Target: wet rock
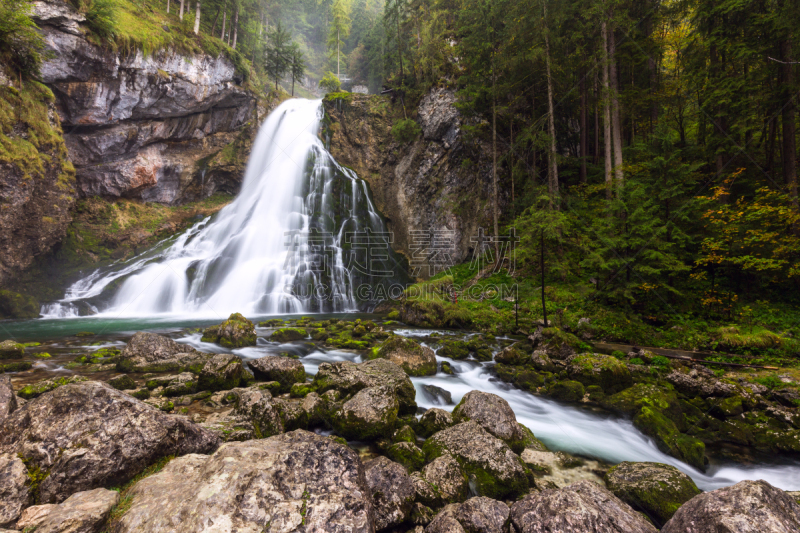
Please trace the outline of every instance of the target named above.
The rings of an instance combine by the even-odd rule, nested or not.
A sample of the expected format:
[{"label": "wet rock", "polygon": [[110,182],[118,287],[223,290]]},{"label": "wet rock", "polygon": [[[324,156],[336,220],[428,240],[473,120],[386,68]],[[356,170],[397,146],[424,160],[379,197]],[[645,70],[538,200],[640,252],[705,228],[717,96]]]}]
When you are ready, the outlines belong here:
[{"label": "wet rock", "polygon": [[259,359],[248,361],[248,365],[251,369],[256,379],[267,381],[277,381],[280,385],[280,392],[288,392],[294,383],[300,383],[305,382],[306,376],[305,368],[301,362],[296,359],[280,356],[268,356]]},{"label": "wet rock", "polygon": [[571,533],[603,532],[614,533],[656,533],[657,529],[642,516],[607,490],[596,484],[588,481],[580,481],[558,490],[546,489],[539,493],[529,495],[511,506],[510,515],[510,531],[514,533],[540,533],[548,532]]},{"label": "wet rock", "polygon": [[0,453],[0,527],[10,527],[15,524],[23,509],[32,503],[33,498],[28,481],[28,471],[25,464],[15,453]]},{"label": "wet rock", "polygon": [[455,424],[451,413],[437,408],[427,409],[420,419],[418,424],[420,436],[427,438],[434,434]]},{"label": "wet rock", "polygon": [[575,354],[581,348],[582,344],[578,338],[571,334],[554,327],[548,327],[541,331],[541,344],[540,348],[545,351],[547,355],[551,360],[564,361]]},{"label": "wet rock", "polygon": [[183,370],[200,370],[210,356],[197,351],[190,347],[163,336],[147,332],[137,332],[130,340],[119,356],[116,369],[121,372],[159,372]]},{"label": "wet rock", "polygon": [[114,388],[118,390],[129,390],[136,389],[137,387],[136,383],[130,376],[123,374],[110,379],[109,379],[107,383]]},{"label": "wet rock", "polygon": [[705,455],[705,444],[697,438],[679,432],[675,423],[655,407],[644,406],[633,420],[635,427],[647,435],[653,437],[657,445],[662,451],[680,459],[699,469],[704,469],[706,460]]},{"label": "wet rock", "polygon": [[386,359],[401,367],[409,376],[423,376],[436,374],[437,365],[434,352],[430,348],[422,346],[414,340],[408,339],[399,335],[393,335],[381,345],[375,354],[376,357]]},{"label": "wet rock", "polygon": [[579,402],[584,398],[585,392],[585,388],[581,382],[570,380],[552,382],[547,388],[547,395],[556,400],[566,402]]},{"label": "wet rock", "polygon": [[424,465],[425,459],[425,455],[419,447],[410,442],[398,442],[390,446],[386,451],[387,456],[396,462],[402,465],[409,471],[415,471],[420,469]]},{"label": "wet rock", "polygon": [[446,361],[442,361],[441,366],[441,371],[446,374],[450,375],[454,375],[455,373],[450,363]]},{"label": "wet rock", "polygon": [[428,399],[436,405],[453,405],[452,396],[450,392],[438,386],[427,384],[422,385],[422,389]]},{"label": "wet rock", "polygon": [[24,346],[12,340],[7,340],[0,342],[0,360],[5,359],[15,359],[24,357]]},{"label": "wet rock", "polygon": [[390,437],[395,427],[399,408],[399,403],[392,387],[387,386],[364,388],[342,405],[341,409],[334,414],[331,421],[336,433],[347,439],[365,440],[386,437]]},{"label": "wet rock", "polygon": [[254,324],[239,313],[232,313],[227,320],[218,325],[209,327],[204,330],[201,341],[216,343],[228,348],[238,348],[248,346],[255,346],[257,337]]},{"label": "wet rock", "polygon": [[211,391],[229,390],[233,388],[238,387],[241,381],[244,371],[241,359],[233,354],[217,354],[210,359],[203,367],[200,373],[198,384],[198,390]]},{"label": "wet rock", "polygon": [[453,419],[457,422],[473,420],[494,436],[501,439],[514,451],[518,453],[522,451],[531,440],[532,434],[516,421],[515,415],[507,401],[497,395],[480,391],[471,391],[464,396],[453,412]]},{"label": "wet rock", "polygon": [[647,516],[659,527],[663,526],[684,503],[701,493],[691,478],[676,468],[666,464],[642,462],[640,463],[624,462],[613,467],[607,472],[605,479],[608,489],[622,500]]},{"label": "wet rock", "polygon": [[425,533],[466,533],[463,527],[457,519],[456,516],[459,505],[457,504],[451,504],[446,506],[439,512],[425,529]]},{"label": "wet rock", "polygon": [[271,393],[267,390],[255,388],[249,388],[237,392],[238,398],[235,402],[234,414],[240,422],[247,424],[252,428],[253,438],[267,438],[284,432],[283,418],[273,401]]},{"label": "wet rock", "polygon": [[505,533],[504,527],[509,516],[509,507],[505,503],[484,497],[474,497],[459,505],[455,516],[466,532],[473,533]]},{"label": "wet rock", "polygon": [[324,408],[324,403],[319,395],[315,392],[311,392],[303,398],[302,407],[307,412],[309,426],[313,427],[322,424],[324,420],[323,414]]},{"label": "wet rock", "polygon": [[441,345],[437,353],[440,357],[446,357],[459,360],[468,358],[470,353],[469,347],[467,342],[462,340],[443,339],[439,341]]},{"label": "wet rock", "polygon": [[631,375],[626,365],[614,357],[601,354],[582,354],[568,359],[567,372],[571,378],[582,383],[586,386],[595,385],[600,386],[608,395],[629,387],[633,384]]},{"label": "wet rock", "polygon": [[72,495],[59,505],[36,506],[46,508],[36,515],[26,513],[25,528],[33,527],[37,533],[97,533],[106,522],[112,509],[119,501],[120,497],[119,492],[108,490],[101,487],[93,490],[81,492]]},{"label": "wet rock", "polygon": [[586,460],[561,452],[552,452],[527,448],[519,457],[529,468],[537,474],[537,485],[561,488],[576,482],[586,480],[602,485],[604,481],[603,477],[605,469],[599,462],[592,460]]},{"label": "wet rock", "polygon": [[28,461],[28,469],[37,468],[48,475],[39,484],[39,501],[43,503],[59,503],[75,492],[122,484],[163,456],[214,451],[220,442],[215,435],[180,417],[169,416],[103,383],[90,381],[62,386],[29,402],[10,416],[0,427],[0,452],[19,454]]},{"label": "wet rock", "polygon": [[410,516],[416,493],[411,479],[403,466],[384,457],[380,456],[364,464],[366,481],[372,496],[376,532],[403,522]]},{"label": "wet rock", "polygon": [[508,346],[494,356],[494,360],[498,363],[510,365],[521,365],[525,363],[530,359],[530,355],[523,351],[516,345]]},{"label": "wet rock", "polygon": [[0,375],[0,425],[15,409],[16,411],[18,405],[17,398],[12,387],[10,376]]},{"label": "wet rock", "polygon": [[86,377],[73,375],[68,377],[46,379],[23,387],[16,393],[22,398],[28,400],[39,396],[45,393],[67,384],[84,382],[88,380]]},{"label": "wet rock", "polygon": [[662,529],[662,533],[702,533],[709,532],[764,533],[787,533],[800,531],[800,506],[786,493],[762,480],[754,481],[741,481],[734,485],[698,495],[680,507]]},{"label": "wet rock", "polygon": [[365,388],[386,385],[393,389],[399,402],[400,408],[399,414],[416,414],[416,405],[415,399],[416,391],[408,375],[397,365],[387,360],[377,359],[358,364],[347,361],[321,364],[313,382],[320,394],[335,389],[344,397],[352,395]]},{"label": "wet rock", "polygon": [[494,498],[513,497],[526,493],[529,487],[529,483],[524,465],[518,456],[501,440],[490,434],[474,421],[468,421],[456,425],[435,434],[426,441],[423,447],[426,457],[430,461],[447,453],[451,454],[474,483],[478,494]]},{"label": "wet rock", "polygon": [[305,339],[308,335],[307,331],[302,328],[282,328],[277,330],[270,336],[270,340],[281,343],[301,340]]},{"label": "wet rock", "polygon": [[467,476],[457,461],[449,454],[444,454],[434,460],[424,467],[421,473],[424,480],[437,489],[438,497],[443,503],[454,503],[463,501],[467,496],[469,492],[469,481]]},{"label": "wet rock", "polygon": [[263,531],[267,526],[274,531],[322,531],[368,533],[375,530],[371,509],[371,492],[367,484],[363,467],[356,452],[334,440],[299,430],[267,439],[225,444],[212,456],[190,455],[173,460],[159,473],[141,480],[131,489],[132,506],[116,525],[116,533],[131,533],[135,532],[162,533],[177,531],[192,533],[207,532],[210,524],[224,525],[226,531]]},{"label": "wet rock", "polygon": [[284,431],[292,431],[298,429],[308,429],[309,414],[303,406],[303,400],[299,399],[291,399],[275,398],[273,403],[280,414],[284,427]]},{"label": "wet rock", "polygon": [[165,397],[176,397],[195,393],[198,389],[198,377],[189,372],[185,372],[173,377],[165,386],[162,392]]}]

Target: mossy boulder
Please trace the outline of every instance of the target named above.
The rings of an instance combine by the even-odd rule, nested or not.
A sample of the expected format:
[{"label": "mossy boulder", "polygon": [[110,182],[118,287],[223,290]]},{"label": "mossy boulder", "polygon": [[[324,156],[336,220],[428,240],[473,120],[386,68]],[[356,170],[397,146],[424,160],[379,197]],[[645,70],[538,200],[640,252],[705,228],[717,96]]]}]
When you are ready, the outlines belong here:
[{"label": "mossy boulder", "polygon": [[441,366],[441,371],[446,374],[450,375],[454,375],[456,373],[455,372],[450,363],[446,361],[442,361]]},{"label": "mossy boulder", "polygon": [[421,469],[425,462],[425,456],[422,450],[416,444],[409,442],[398,442],[390,446],[386,451],[386,455],[392,460],[404,466],[409,471],[417,471]]},{"label": "mossy boulder", "polygon": [[421,473],[424,480],[435,488],[439,501],[430,502],[437,506],[443,504],[455,503],[464,501],[469,496],[469,481],[468,477],[458,462],[449,454],[444,454],[434,460],[424,467]]},{"label": "mossy boulder", "polygon": [[572,357],[568,361],[567,371],[571,379],[582,382],[585,386],[596,385],[602,387],[605,392],[609,394],[630,387],[632,383],[632,377],[626,365],[614,357],[602,354],[594,354],[586,353]]},{"label": "mossy boulder", "polygon": [[680,433],[673,421],[667,418],[660,410],[646,406],[641,408],[640,412],[633,420],[635,426],[641,431],[655,440],[657,445],[662,451],[682,460],[698,469],[703,469],[705,465],[705,446],[703,442],[696,438]]},{"label": "mossy boulder", "polygon": [[315,387],[311,383],[303,382],[299,382],[293,384],[290,389],[290,396],[294,398],[304,398],[313,392],[315,392]]},{"label": "mossy boulder", "polygon": [[301,362],[293,358],[280,356],[267,356],[262,358],[248,361],[248,365],[251,369],[256,379],[266,381],[275,381],[280,383],[280,392],[289,392],[295,383],[304,383],[306,378],[305,368]]},{"label": "mossy boulder", "polygon": [[22,362],[18,362],[8,363],[0,366],[0,373],[5,372],[19,372],[29,370],[33,367],[32,363],[27,361]]},{"label": "mossy boulder", "polygon": [[158,372],[187,370],[199,373],[211,355],[199,352],[189,346],[177,342],[167,337],[147,332],[137,332],[129,341],[118,357],[116,365],[117,371],[124,372]]},{"label": "mossy boulder", "polygon": [[463,470],[471,479],[474,475],[475,488],[479,495],[497,499],[513,499],[526,493],[529,489],[528,470],[517,455],[501,440],[493,436],[474,421],[466,421],[434,434],[424,443],[423,450],[429,462],[445,454],[450,454],[459,464]]},{"label": "mossy boulder", "polygon": [[663,386],[647,383],[638,383],[633,386],[606,397],[602,402],[602,407],[632,416],[638,413],[642,407],[650,407],[668,413],[669,418],[678,418],[681,414],[680,403],[677,395],[670,385]]},{"label": "mossy boulder", "polygon": [[555,327],[542,329],[541,336],[543,341],[541,347],[551,359],[560,360],[564,360],[580,351],[584,344],[576,336]]},{"label": "mossy boulder", "polygon": [[88,381],[87,378],[80,376],[74,375],[69,377],[55,378],[44,380],[25,386],[17,392],[17,395],[24,399],[29,400],[37,397],[45,393],[53,390],[59,387],[70,384]]},{"label": "mossy boulder", "polygon": [[388,360],[380,358],[358,364],[347,361],[321,364],[313,382],[318,393],[323,394],[334,389],[343,397],[348,397],[366,388],[386,385],[392,388],[399,402],[401,415],[416,413],[417,406],[415,400],[416,390],[409,377],[402,368]]},{"label": "mossy boulder", "polygon": [[358,392],[331,416],[331,424],[336,432],[341,436],[350,440],[372,440],[382,438],[389,438],[395,429],[399,408],[399,403],[392,387],[384,385],[384,386],[365,388]]},{"label": "mossy boulder", "polygon": [[213,391],[229,390],[239,386],[243,376],[244,370],[242,362],[240,358],[232,354],[218,354],[214,356],[205,364],[200,373],[198,385],[198,390]]},{"label": "mossy boulder", "polygon": [[452,340],[444,339],[440,341],[441,345],[436,355],[453,359],[466,359],[470,353],[469,347],[467,342],[459,340]]},{"label": "mossy boulder", "polygon": [[515,366],[524,364],[530,360],[530,355],[522,350],[516,344],[507,347],[495,355],[494,360],[498,363]]},{"label": "mossy boulder", "polygon": [[449,412],[437,408],[433,408],[427,410],[420,418],[418,424],[418,431],[422,437],[426,438],[455,424],[453,417]]},{"label": "mossy boulder", "polygon": [[120,375],[108,380],[108,384],[114,388],[118,390],[130,390],[138,388],[135,382],[129,375]]},{"label": "mossy boulder", "polygon": [[195,393],[198,389],[198,379],[196,375],[190,372],[185,372],[173,377],[165,386],[162,394],[167,397],[173,397],[182,396]]},{"label": "mossy boulder", "polygon": [[260,327],[277,327],[281,326],[285,323],[284,320],[280,319],[269,319],[258,323],[259,328]]},{"label": "mossy boulder", "polygon": [[24,357],[25,351],[25,346],[12,340],[6,340],[0,343],[0,359],[16,359]]},{"label": "mossy boulder", "polygon": [[399,429],[395,431],[392,437],[392,442],[407,442],[411,443],[416,444],[417,441],[417,437],[414,431],[410,426],[406,424]]},{"label": "mossy boulder", "polygon": [[0,318],[16,319],[37,318],[40,316],[40,305],[34,297],[18,293],[8,290],[0,290]]},{"label": "mossy boulder", "polygon": [[533,445],[532,434],[516,421],[515,415],[507,401],[497,395],[480,391],[471,391],[464,396],[453,412],[453,418],[456,423],[471,420],[477,423],[492,435],[502,440],[516,453],[520,453],[529,443]]},{"label": "mossy boulder", "polygon": [[585,388],[581,382],[569,380],[552,382],[547,389],[547,395],[556,400],[567,402],[578,402],[582,400],[585,394]]},{"label": "mossy boulder", "polygon": [[228,348],[237,348],[256,345],[257,339],[254,324],[239,313],[232,313],[227,320],[220,324],[206,328],[201,339],[204,342],[209,342],[216,343]]},{"label": "mossy boulder", "polygon": [[606,473],[605,478],[608,489],[623,501],[650,518],[658,527],[662,527],[684,503],[701,493],[691,478],[673,466],[659,463],[641,462],[623,462],[613,467]]},{"label": "mossy boulder", "polygon": [[415,341],[398,335],[393,335],[382,344],[378,350],[374,353],[374,357],[386,359],[398,365],[410,376],[424,376],[436,374],[437,366],[434,352],[430,348],[422,346]]},{"label": "mossy boulder", "polygon": [[270,336],[270,340],[277,342],[288,342],[302,340],[308,337],[307,329],[299,328],[282,328],[277,330]]}]

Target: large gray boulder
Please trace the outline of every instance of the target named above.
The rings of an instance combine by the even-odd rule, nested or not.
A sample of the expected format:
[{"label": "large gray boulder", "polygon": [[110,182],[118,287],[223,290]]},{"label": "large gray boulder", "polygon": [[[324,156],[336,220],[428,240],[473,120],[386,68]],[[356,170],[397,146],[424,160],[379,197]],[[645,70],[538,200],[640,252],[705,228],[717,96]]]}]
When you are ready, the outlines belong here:
[{"label": "large gray boulder", "polygon": [[16,396],[12,387],[10,376],[4,375],[0,375],[0,424],[15,410],[17,409],[17,403]]},{"label": "large gray boulder", "polygon": [[416,494],[412,480],[403,466],[382,456],[378,456],[364,464],[367,484],[371,493],[376,532],[403,523],[410,515]]},{"label": "large gray boulder", "polygon": [[438,88],[433,90],[422,99],[418,110],[419,122],[426,140],[440,141],[448,148],[455,143],[460,127],[460,115],[455,106],[456,100],[455,92],[450,89]]},{"label": "large gray boulder", "polygon": [[275,404],[271,394],[268,390],[263,390],[255,387],[237,391],[238,397],[235,403],[234,414],[238,422],[253,429],[252,434],[254,438],[267,438],[284,432],[283,418],[280,411]]},{"label": "large gray boulder", "polygon": [[396,424],[399,408],[399,403],[391,386],[382,386],[363,389],[342,405],[341,409],[334,413],[331,419],[331,423],[336,433],[348,439],[359,440],[368,440],[391,436]]},{"label": "large gray boulder", "polygon": [[16,522],[24,508],[31,504],[33,499],[29,486],[26,466],[16,454],[6,453],[0,453],[0,528],[13,526]]},{"label": "large gray boulder", "polygon": [[358,364],[347,361],[321,364],[315,377],[314,382],[318,392],[322,394],[329,390],[336,390],[344,397],[350,396],[365,388],[387,385],[393,389],[400,405],[400,414],[415,414],[417,406],[415,401],[416,391],[413,384],[408,376],[399,366],[385,359],[377,359]]},{"label": "large gray boulder", "polygon": [[199,372],[211,356],[200,352],[186,345],[178,343],[167,337],[147,332],[136,332],[118,357],[117,370],[124,372],[158,372],[184,370],[194,370]]},{"label": "large gray boulder", "polygon": [[623,462],[613,467],[607,472],[605,479],[608,489],[622,500],[647,516],[660,528],[684,503],[701,493],[691,478],[673,466],[659,463],[639,462]]},{"label": "large gray boulder", "polygon": [[425,533],[505,533],[505,525],[509,516],[509,508],[505,503],[484,497],[474,497],[461,504],[451,504],[446,506],[425,529]]},{"label": "large gray boulder", "polygon": [[74,494],[58,505],[48,504],[37,506],[27,509],[17,525],[27,531],[34,531],[38,533],[98,533],[106,522],[113,508],[119,501],[120,497],[119,492],[108,490],[101,487],[93,490],[81,492]]},{"label": "large gray boulder", "polygon": [[27,468],[48,473],[39,485],[39,502],[57,504],[76,492],[123,484],[163,456],[213,452],[219,445],[218,437],[181,417],[167,415],[103,383],[89,381],[62,386],[31,401],[15,411],[0,427],[0,453],[18,454],[27,461]]},{"label": "large gray boulder", "polygon": [[296,359],[280,356],[268,356],[259,359],[248,361],[248,365],[251,369],[256,379],[266,381],[277,381],[281,386],[281,392],[288,392],[293,384],[305,382],[306,376],[305,368],[301,362]]},{"label": "large gray boulder", "polygon": [[116,524],[115,533],[147,532],[151,533],[224,531],[255,532],[326,531],[333,532],[372,533],[375,529],[371,507],[371,493],[366,481],[363,467],[355,451],[328,438],[299,430],[267,439],[225,444],[211,456],[192,454],[173,460],[159,473],[139,481],[131,490],[132,505]]},{"label": "large gray boulder", "polygon": [[755,481],[747,480],[734,485],[698,495],[682,506],[664,526],[661,533],[795,533],[800,531],[800,506],[793,498],[783,491],[762,480]]},{"label": "large gray boulder", "polygon": [[580,481],[558,490],[546,489],[539,493],[529,495],[511,506],[510,517],[510,533],[592,533],[657,533],[656,528],[644,517],[604,488],[590,481]]},{"label": "large gray boulder", "polygon": [[381,345],[380,349],[376,352],[377,357],[389,360],[402,368],[409,376],[423,376],[436,374],[437,368],[435,355],[432,349],[421,345],[414,340],[405,338],[399,335],[393,335]]},{"label": "large gray boulder", "polygon": [[449,452],[470,478],[474,479],[475,487],[479,495],[495,498],[512,498],[526,493],[529,488],[528,472],[521,460],[504,442],[490,434],[474,421],[468,421],[456,425],[435,434],[425,442],[423,449],[429,462]]},{"label": "large gray boulder", "polygon": [[240,358],[232,354],[217,354],[212,357],[206,363],[201,370],[198,382],[198,390],[211,391],[229,390],[233,388],[238,387],[244,374],[244,370],[242,362]]},{"label": "large gray boulder", "polygon": [[505,442],[515,453],[521,453],[532,440],[533,435],[517,421],[514,413],[507,401],[497,395],[475,390],[466,394],[453,411],[453,417],[456,422],[471,420],[475,421],[491,434]]},{"label": "large gray boulder", "polygon": [[420,417],[417,431],[421,436],[426,438],[455,424],[451,413],[438,408],[429,409]]},{"label": "large gray boulder", "polygon": [[447,453],[435,459],[423,468],[421,472],[423,479],[436,489],[438,496],[443,503],[455,503],[464,501],[467,497],[469,493],[469,481],[467,476],[457,461],[451,455]]}]

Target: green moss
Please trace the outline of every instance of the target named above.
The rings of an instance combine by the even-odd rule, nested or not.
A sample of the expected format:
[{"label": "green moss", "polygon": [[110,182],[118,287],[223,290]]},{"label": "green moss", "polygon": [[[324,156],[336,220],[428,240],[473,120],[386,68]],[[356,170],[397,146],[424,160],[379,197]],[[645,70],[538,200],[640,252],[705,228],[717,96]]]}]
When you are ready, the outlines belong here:
[{"label": "green moss", "polygon": [[582,400],[585,394],[585,390],[583,384],[577,381],[565,380],[567,381],[559,381],[550,384],[547,390],[547,394],[554,399],[567,402],[578,402]]},{"label": "green moss", "polygon": [[629,387],[632,383],[631,375],[626,365],[615,358],[607,355],[597,354],[581,354],[571,360],[568,370],[571,377],[585,385],[598,385],[607,393],[612,393]]},{"label": "green moss", "polygon": [[404,466],[408,471],[417,471],[421,469],[425,463],[425,454],[416,445],[410,442],[399,442],[392,445],[387,449],[386,454],[390,459]]},{"label": "green moss", "polygon": [[290,392],[290,396],[296,398],[303,398],[312,392],[316,392],[316,386],[312,383],[296,383],[291,386]]},{"label": "green moss", "polygon": [[400,315],[399,311],[395,310],[393,310],[387,314],[386,318],[389,320],[399,320],[400,316]]},{"label": "green moss", "polygon": [[213,342],[229,348],[237,348],[249,346],[255,346],[257,338],[254,324],[239,313],[232,313],[226,321],[221,324],[207,328],[203,331],[202,342]]},{"label": "green moss", "polygon": [[467,342],[459,340],[442,340],[441,342],[442,346],[437,353],[437,355],[454,359],[465,359],[469,356],[470,352]]},{"label": "green moss", "polygon": [[705,446],[700,440],[688,435],[681,434],[675,424],[658,410],[652,407],[644,406],[633,421],[635,426],[641,431],[655,440],[657,445],[662,451],[680,459],[697,468],[702,469],[705,464]]},{"label": "green moss", "polygon": [[0,366],[0,372],[20,372],[29,370],[33,367],[31,362],[14,362],[12,363],[8,363]]},{"label": "green moss", "polygon": [[27,385],[18,391],[17,395],[27,400],[40,396],[40,395],[53,390],[61,386],[73,383],[87,381],[86,377],[78,376],[72,376],[70,377],[54,378]]},{"label": "green moss", "polygon": [[40,494],[39,494],[41,482],[45,480],[49,475],[49,471],[43,469],[38,465],[34,461],[32,458],[27,458],[20,454],[17,454],[25,466],[27,471],[28,485],[31,494],[35,503],[40,503]]},{"label": "green moss", "polygon": [[308,335],[307,330],[300,328],[282,328],[277,330],[271,335],[270,340],[277,342],[290,342],[305,339]]},{"label": "green moss", "polygon": [[444,360],[441,364],[441,371],[446,374],[450,375],[454,375],[455,373],[452,367],[449,362],[445,361]]},{"label": "green moss", "polygon": [[284,320],[280,319],[271,319],[257,323],[259,327],[277,327],[281,326],[285,323]]},{"label": "green moss", "polygon": [[133,379],[126,375],[122,375],[109,380],[108,384],[116,389],[121,390],[128,390],[136,388],[136,384]]},{"label": "green moss", "polygon": [[0,318],[22,319],[23,318],[38,318],[40,306],[34,297],[3,289],[0,292]]},{"label": "green moss", "polygon": [[51,355],[49,353],[45,352],[38,352],[40,353],[35,353],[33,354],[35,358],[43,359],[47,359],[51,358]]}]

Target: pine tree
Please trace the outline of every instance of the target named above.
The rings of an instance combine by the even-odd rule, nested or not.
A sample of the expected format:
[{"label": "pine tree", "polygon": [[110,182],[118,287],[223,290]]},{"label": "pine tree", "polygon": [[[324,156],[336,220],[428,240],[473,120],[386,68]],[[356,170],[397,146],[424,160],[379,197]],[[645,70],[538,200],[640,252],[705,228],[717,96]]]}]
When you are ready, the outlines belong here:
[{"label": "pine tree", "polygon": [[278,82],[280,78],[286,74],[290,67],[290,48],[291,37],[288,31],[283,27],[282,23],[278,21],[274,28],[268,34],[268,39],[265,56],[265,70],[270,78],[275,79],[275,90],[278,91]]}]

